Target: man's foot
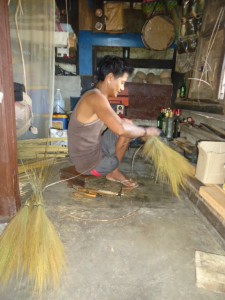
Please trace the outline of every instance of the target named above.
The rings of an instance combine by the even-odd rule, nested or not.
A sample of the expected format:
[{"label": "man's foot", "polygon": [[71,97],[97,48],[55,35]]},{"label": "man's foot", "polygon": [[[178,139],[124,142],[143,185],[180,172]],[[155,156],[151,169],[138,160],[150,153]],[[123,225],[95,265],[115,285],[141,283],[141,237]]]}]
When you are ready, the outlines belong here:
[{"label": "man's foot", "polygon": [[133,181],[132,179],[129,179],[124,176],[118,169],[115,169],[115,170],[107,175],[106,174],[106,179],[107,179],[111,181],[118,182],[127,187],[132,188],[136,188],[138,187],[138,183]]}]

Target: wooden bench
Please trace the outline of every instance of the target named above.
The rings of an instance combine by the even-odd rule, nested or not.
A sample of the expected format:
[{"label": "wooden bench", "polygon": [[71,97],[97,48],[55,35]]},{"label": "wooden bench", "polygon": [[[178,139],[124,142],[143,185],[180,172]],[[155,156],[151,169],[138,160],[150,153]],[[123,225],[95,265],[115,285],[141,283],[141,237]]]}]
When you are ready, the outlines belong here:
[{"label": "wooden bench", "polygon": [[[60,169],[60,178],[61,180],[68,179],[68,181],[67,182],[69,187],[78,186],[84,187],[88,180],[95,178],[97,177],[89,175],[84,175],[77,172],[74,166],[73,165],[68,167]],[[69,179],[70,178],[72,179]]]}]

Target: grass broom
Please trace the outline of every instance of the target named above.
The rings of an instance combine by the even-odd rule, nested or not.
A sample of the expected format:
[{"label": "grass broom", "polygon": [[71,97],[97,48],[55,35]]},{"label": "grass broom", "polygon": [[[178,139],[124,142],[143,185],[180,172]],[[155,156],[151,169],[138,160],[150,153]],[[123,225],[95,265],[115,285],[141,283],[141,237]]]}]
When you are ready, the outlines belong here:
[{"label": "grass broom", "polygon": [[145,157],[152,160],[156,170],[156,179],[168,182],[174,194],[179,198],[179,193],[180,189],[186,187],[187,177],[194,177],[194,169],[186,159],[178,153],[163,142],[157,137],[150,137],[145,143],[143,149],[143,153]]},{"label": "grass broom", "polygon": [[22,267],[23,263],[25,259],[25,250],[26,238],[27,226],[30,212],[30,208],[28,204],[25,204],[23,208],[19,210],[15,217],[11,221],[7,226],[4,231],[0,238],[0,280],[4,287],[8,283],[13,273],[16,273],[17,278],[22,278],[24,269]]},{"label": "grass broom", "polygon": [[45,213],[43,199],[43,190],[48,180],[50,172],[50,166],[44,163],[42,168],[28,170],[26,171],[30,181],[33,191],[33,195],[19,211],[5,229],[0,239],[0,280],[5,286],[15,274],[18,279],[27,278],[29,284],[33,286],[33,290],[39,294],[45,289],[52,284],[56,288],[58,285],[60,276],[65,266],[64,248],[53,225]]}]

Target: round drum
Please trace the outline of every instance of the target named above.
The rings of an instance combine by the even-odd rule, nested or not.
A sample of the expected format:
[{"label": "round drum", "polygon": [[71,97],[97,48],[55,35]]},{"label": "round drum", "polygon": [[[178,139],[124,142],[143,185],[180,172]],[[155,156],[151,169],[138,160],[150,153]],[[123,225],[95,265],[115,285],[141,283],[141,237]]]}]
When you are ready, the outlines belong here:
[{"label": "round drum", "polygon": [[163,15],[157,15],[147,20],[142,29],[142,40],[146,48],[154,50],[164,50],[168,48],[173,42],[175,39],[175,29],[173,21],[168,17]]}]

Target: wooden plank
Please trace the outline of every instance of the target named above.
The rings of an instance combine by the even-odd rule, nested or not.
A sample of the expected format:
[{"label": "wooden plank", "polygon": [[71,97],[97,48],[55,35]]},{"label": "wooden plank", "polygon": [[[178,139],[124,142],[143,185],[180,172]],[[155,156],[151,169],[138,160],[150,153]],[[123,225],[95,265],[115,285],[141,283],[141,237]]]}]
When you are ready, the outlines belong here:
[{"label": "wooden plank", "polygon": [[224,139],[225,139],[225,130],[224,130],[212,125],[201,123],[199,124],[202,125],[206,127],[219,136]]},{"label": "wooden plank", "polygon": [[213,185],[214,186],[201,186],[199,190],[199,193],[212,208],[224,219],[225,219],[225,195],[224,191],[217,186]]},{"label": "wooden plank", "polygon": [[223,185],[215,185],[216,188],[220,190],[219,191],[225,195],[225,190],[223,189]]},{"label": "wooden plank", "polygon": [[221,104],[216,104],[197,102],[193,102],[192,100],[182,101],[176,100],[175,103],[175,108],[179,108],[187,110],[191,110],[210,113],[219,114],[223,115],[223,105]]},{"label": "wooden plank", "polygon": [[213,133],[207,132],[199,128],[195,127],[189,127],[185,125],[182,125],[181,128],[181,136],[183,137],[185,136],[188,140],[190,142],[193,144],[200,140],[211,141],[223,141],[225,140],[220,137],[219,137]]},{"label": "wooden plank", "polygon": [[225,256],[202,252],[200,251],[196,251],[195,253],[196,275],[196,285],[200,288],[211,290],[216,292],[220,292],[225,293]]}]

